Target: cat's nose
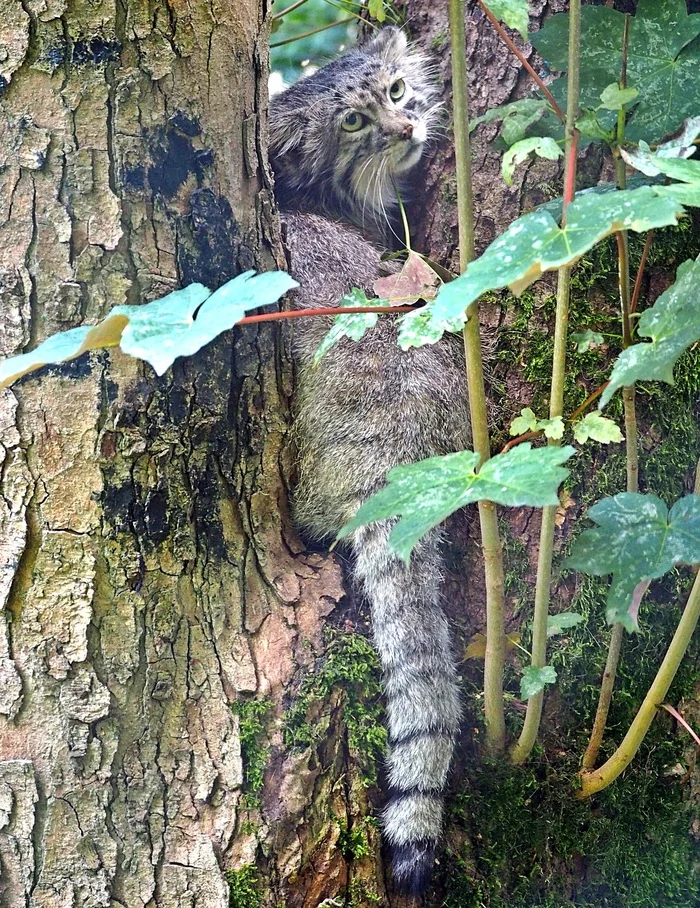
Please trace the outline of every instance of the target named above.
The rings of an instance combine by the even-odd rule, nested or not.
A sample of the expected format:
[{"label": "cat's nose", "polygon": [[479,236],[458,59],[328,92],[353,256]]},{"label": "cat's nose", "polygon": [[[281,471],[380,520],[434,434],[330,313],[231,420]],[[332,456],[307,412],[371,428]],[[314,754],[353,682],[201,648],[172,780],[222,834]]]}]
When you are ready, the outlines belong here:
[{"label": "cat's nose", "polygon": [[401,132],[401,137],[404,139],[411,139],[413,135],[414,128],[412,122],[407,122],[403,128]]}]

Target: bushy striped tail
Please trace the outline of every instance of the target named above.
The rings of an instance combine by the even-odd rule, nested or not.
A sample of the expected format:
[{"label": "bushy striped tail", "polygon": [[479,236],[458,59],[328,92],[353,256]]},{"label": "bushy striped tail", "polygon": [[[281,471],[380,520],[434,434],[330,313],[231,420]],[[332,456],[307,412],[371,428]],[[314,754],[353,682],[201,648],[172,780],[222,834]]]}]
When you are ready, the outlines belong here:
[{"label": "bushy striped tail", "polygon": [[420,894],[429,883],[442,827],[444,790],[461,714],[455,664],[452,654],[448,625],[439,603],[439,587],[442,575],[439,532],[431,531],[414,549],[409,570],[386,546],[391,523],[383,522],[361,528],[352,537],[356,558],[355,572],[370,602],[374,639],[382,664],[387,705],[389,739],[388,768],[390,795],[383,817],[384,837],[391,850],[394,885],[398,892]]}]

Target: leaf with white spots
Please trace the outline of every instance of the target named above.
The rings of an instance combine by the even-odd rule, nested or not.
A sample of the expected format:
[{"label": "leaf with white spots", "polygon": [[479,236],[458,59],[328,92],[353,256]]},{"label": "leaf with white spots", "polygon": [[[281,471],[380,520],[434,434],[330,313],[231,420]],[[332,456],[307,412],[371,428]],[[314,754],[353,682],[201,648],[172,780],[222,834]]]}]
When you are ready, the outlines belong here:
[{"label": "leaf with white spots", "polygon": [[520,683],[520,694],[522,700],[526,700],[544,690],[546,685],[555,683],[557,679],[556,671],[553,666],[548,665],[538,668],[532,665],[524,667]]},{"label": "leaf with white spots", "polygon": [[[685,0],[638,0],[635,16],[630,17],[626,78],[627,88],[640,92],[626,125],[626,139],[633,142],[643,139],[651,143],[658,142],[678,128],[686,118],[697,114],[697,99],[700,94],[700,48],[694,39],[700,34],[700,14],[688,14]],[[598,105],[600,96],[609,84],[619,80],[622,64],[624,14],[606,6],[585,5],[581,11],[581,47],[585,49],[581,56],[580,105],[592,109]],[[568,65],[568,14],[559,14],[548,19],[541,30],[531,35],[530,39],[540,54],[555,71],[566,72]],[[566,80],[558,79],[549,87],[559,102],[564,101]]]},{"label": "leaf with white spots", "polygon": [[[574,263],[600,240],[619,230],[645,232],[653,228],[675,224],[684,211],[682,204],[684,197],[673,192],[680,184],[674,186],[643,186],[637,189],[599,193],[591,192],[578,194],[567,210],[566,227],[560,227],[548,211],[540,209],[527,214],[517,220],[476,259],[472,261],[461,276],[441,288],[436,299],[421,311],[422,321],[418,326],[413,322],[409,338],[406,325],[415,313],[401,319],[399,339],[404,348],[433,342],[441,336],[446,322],[464,317],[465,311],[484,293],[506,287],[519,294],[545,273]],[[687,194],[695,191],[695,187],[684,184]]]},{"label": "leaf with white spots", "polygon": [[474,130],[478,125],[501,121],[500,135],[509,146],[526,137],[527,130],[536,124],[552,110],[550,105],[547,101],[537,98],[525,98],[499,107],[490,109],[484,114],[470,120],[470,131]]},{"label": "leaf with white spots", "polygon": [[571,339],[577,346],[577,352],[582,353],[600,346],[604,343],[604,339],[602,335],[589,329],[584,330],[586,331],[571,333]]},{"label": "leaf with white spots", "polygon": [[550,160],[555,160],[563,156],[563,152],[555,140],[549,137],[529,137],[521,140],[512,145],[503,156],[501,168],[503,177],[508,186],[512,186],[512,178],[516,167],[523,162],[532,154]]},{"label": "leaf with white spots", "polygon": [[485,499],[507,506],[541,507],[559,504],[557,489],[569,472],[560,465],[575,453],[572,447],[549,447],[533,449],[529,444],[524,444],[490,459],[476,472],[479,456],[469,450],[395,467],[387,474],[387,485],[364,503],[350,522],[343,527],[337,538],[343,538],[362,526],[376,521],[400,517],[392,529],[389,539],[389,547],[408,564],[412,549],[425,533],[463,506]]},{"label": "leaf with white spots", "polygon": [[644,311],[639,320],[637,333],[641,337],[650,338],[652,343],[636,343],[623,350],[614,365],[609,382],[601,398],[601,407],[605,406],[618,389],[638,381],[656,380],[674,384],[673,368],[681,354],[700,339],[700,260],[688,260],[679,267],[676,282],[660,296],[652,307]]},{"label": "leaf with white spots", "polygon": [[584,531],[575,542],[564,566],[597,576],[612,574],[613,578],[608,596],[606,613],[609,624],[620,622],[630,631],[638,630],[636,611],[641,597],[649,581],[662,576],[677,564],[692,564],[700,561],[700,495],[688,495],[676,502],[670,510],[657,496],[634,493],[621,493],[596,503],[588,512],[588,517],[598,525]]},{"label": "leaf with white spots", "polygon": [[140,306],[128,305],[114,307],[106,317],[95,326],[72,329],[55,335],[42,343],[32,352],[7,359],[0,364],[0,387],[7,387],[22,376],[44,365],[70,361],[86,351],[119,345],[124,352],[149,362],[160,376],[177,358],[192,355],[242,318],[248,310],[276,302],[283,294],[299,285],[285,272],[269,272],[257,275],[250,270],[233,279],[213,293],[203,285],[195,283],[155,301]]},{"label": "leaf with white spots", "polygon": [[[346,315],[339,315],[335,316],[332,327],[323,339],[314,355],[313,364],[317,366],[323,355],[344,337],[348,337],[355,341],[361,340],[367,330],[375,326],[379,317],[379,313],[351,313]],[[390,301],[383,299],[368,299],[364,292],[356,287],[339,302],[339,307],[380,306],[391,306]]]},{"label": "leaf with white spots", "polygon": [[619,110],[629,105],[638,98],[639,92],[633,88],[621,88],[617,81],[607,86],[602,92],[600,97],[602,109],[614,111]]},{"label": "leaf with white spots", "polygon": [[547,637],[562,635],[568,630],[578,625],[584,620],[582,614],[567,612],[562,612],[557,614],[548,616],[547,621]]}]

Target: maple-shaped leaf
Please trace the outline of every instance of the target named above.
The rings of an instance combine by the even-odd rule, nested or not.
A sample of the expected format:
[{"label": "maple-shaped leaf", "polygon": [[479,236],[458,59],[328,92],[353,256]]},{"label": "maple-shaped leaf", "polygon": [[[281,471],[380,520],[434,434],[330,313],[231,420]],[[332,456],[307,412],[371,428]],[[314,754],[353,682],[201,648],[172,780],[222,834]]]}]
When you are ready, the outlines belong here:
[{"label": "maple-shaped leaf", "polygon": [[[640,92],[626,127],[626,140],[635,142],[643,139],[654,144],[672,133],[686,118],[698,114],[697,99],[700,94],[700,47],[694,39],[700,35],[700,14],[688,14],[685,0],[640,0],[629,25],[626,86]],[[623,40],[625,15],[606,6],[584,6],[581,11],[581,38],[580,105],[585,108],[597,108],[601,94],[608,85],[619,80],[622,67]],[[533,45],[553,69],[565,73],[568,67],[568,14],[558,14],[547,20],[542,29],[530,36]],[[550,88],[560,104],[564,102],[567,81],[558,78]]]},{"label": "maple-shaped leaf", "polygon": [[422,300],[433,300],[442,281],[433,268],[425,262],[421,256],[413,251],[409,251],[407,258],[399,272],[377,279],[373,284],[373,288],[379,297],[388,300],[390,305],[409,305]]},{"label": "maple-shaped leaf", "polygon": [[676,282],[659,297],[651,308],[644,311],[639,320],[637,332],[640,337],[649,337],[652,343],[636,343],[623,350],[614,365],[609,382],[601,398],[601,408],[605,406],[618,389],[638,381],[657,380],[674,384],[673,368],[681,354],[700,339],[700,261],[688,260],[679,267]]},{"label": "maple-shaped leaf", "polygon": [[700,561],[700,495],[688,495],[676,502],[670,510],[657,496],[634,493],[621,493],[613,497],[601,500],[588,510],[588,515],[598,526],[584,531],[574,543],[564,566],[597,576],[614,574],[607,600],[607,619],[610,624],[622,622],[629,631],[638,630],[637,613],[640,598],[651,580],[662,576],[678,563],[691,564]]}]

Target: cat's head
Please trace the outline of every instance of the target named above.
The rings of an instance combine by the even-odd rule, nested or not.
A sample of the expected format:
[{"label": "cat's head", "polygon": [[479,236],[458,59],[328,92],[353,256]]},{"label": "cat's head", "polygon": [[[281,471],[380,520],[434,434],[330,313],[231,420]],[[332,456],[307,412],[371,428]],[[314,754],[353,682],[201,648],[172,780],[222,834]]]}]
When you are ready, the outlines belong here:
[{"label": "cat's head", "polygon": [[370,229],[387,220],[387,211],[396,202],[396,187],[420,158],[436,119],[435,91],[426,57],[410,48],[403,32],[390,26],[381,30],[373,39],[296,83],[272,101],[270,122],[272,162],[276,178],[277,194],[284,207],[306,207],[343,217]]}]

